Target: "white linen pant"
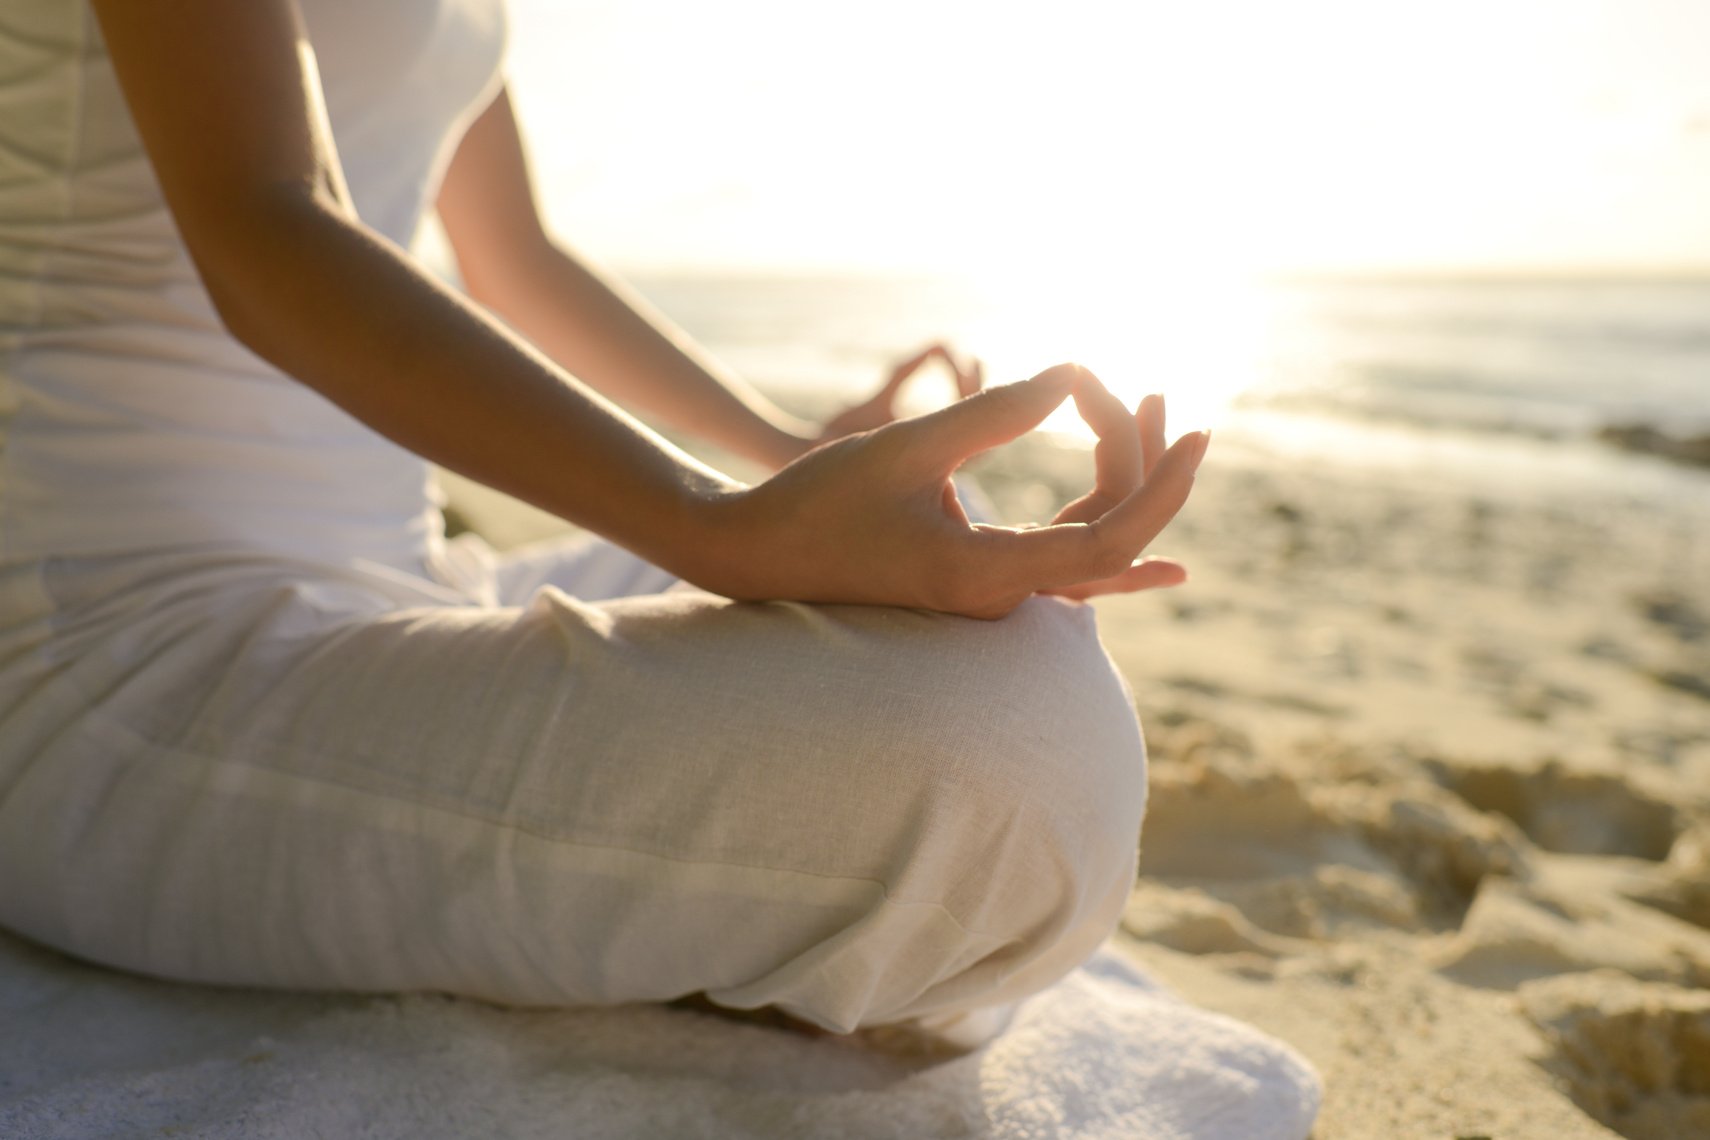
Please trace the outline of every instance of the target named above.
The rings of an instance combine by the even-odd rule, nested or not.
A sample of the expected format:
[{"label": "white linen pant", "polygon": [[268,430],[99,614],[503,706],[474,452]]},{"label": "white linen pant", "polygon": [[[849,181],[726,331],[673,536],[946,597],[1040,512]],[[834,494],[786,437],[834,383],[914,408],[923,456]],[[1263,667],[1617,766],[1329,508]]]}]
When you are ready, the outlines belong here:
[{"label": "white linen pant", "polygon": [[418,575],[364,563],[339,568],[244,552],[135,556],[0,569],[0,924],[90,959],[169,978],[258,986],[350,990],[439,990],[523,1006],[665,1000],[698,991],[731,1008],[774,1006],[835,1031],[913,1018],[944,1020],[1025,997],[1067,973],[1111,933],[1133,880],[1145,787],[1143,746],[1127,690],[1098,642],[1090,607],[1038,597],[997,623],[887,608],[734,603],[683,587],[658,594],[670,578],[606,544],[565,542],[506,557],[462,541]]}]

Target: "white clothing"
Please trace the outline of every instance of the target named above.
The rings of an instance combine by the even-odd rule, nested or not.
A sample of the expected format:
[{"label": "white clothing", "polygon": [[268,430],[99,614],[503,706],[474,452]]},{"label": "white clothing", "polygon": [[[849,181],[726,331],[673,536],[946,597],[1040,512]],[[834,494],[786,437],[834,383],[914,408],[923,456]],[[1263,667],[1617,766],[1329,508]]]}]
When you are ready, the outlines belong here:
[{"label": "white clothing", "polygon": [[[421,463],[249,355],[223,332],[165,211],[82,0],[8,0],[0,10],[0,731],[0,924],[89,958],[173,978],[270,986],[444,990],[522,1004],[618,1002],[704,992],[733,1007],[776,1005],[829,1028],[977,1012],[1041,989],[1086,957],[1114,926],[1133,876],[1144,789],[1144,750],[1124,685],[1098,643],[1090,608],[1037,598],[996,624],[884,608],[737,605],[688,589],[659,593],[667,577],[610,547],[553,547],[501,559],[474,541],[444,545]],[[406,243],[460,127],[492,90],[503,22],[493,0],[303,0],[346,172],[363,218]]]},{"label": "white clothing", "polygon": [[469,556],[437,578],[290,564],[277,557],[142,556],[60,563],[48,577],[55,634],[27,699],[0,710],[9,761],[0,785],[0,919],[17,931],[100,961],[166,977],[255,985],[363,990],[436,989],[527,1005],[663,1000],[700,990],[733,1007],[775,1005],[834,1030],[1014,1001],[1065,975],[1111,933],[1132,883],[1144,786],[1142,748],[1124,687],[1096,641],[1091,608],[1040,598],[999,624],[886,608],[734,604],[690,589],[590,605],[573,597],[569,573],[527,595],[506,596],[507,582],[627,558],[620,552],[558,560],[542,549],[516,564],[463,545]]},{"label": "white clothing", "polygon": [[[0,7],[0,438],[0,559],[101,554],[226,542],[335,560],[360,557],[402,566],[418,564],[438,537],[438,515],[429,498],[429,467],[245,349],[224,330],[168,213],[85,0],[6,0]],[[461,130],[495,90],[505,27],[499,0],[303,0],[331,122],[352,197],[364,222],[399,246],[409,246]]]}]

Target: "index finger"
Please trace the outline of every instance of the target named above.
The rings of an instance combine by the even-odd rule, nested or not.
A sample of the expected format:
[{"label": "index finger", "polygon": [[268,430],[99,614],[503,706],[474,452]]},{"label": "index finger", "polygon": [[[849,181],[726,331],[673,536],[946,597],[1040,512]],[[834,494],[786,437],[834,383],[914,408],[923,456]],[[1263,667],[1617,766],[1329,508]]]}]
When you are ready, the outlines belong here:
[{"label": "index finger", "polygon": [[1094,454],[1095,468],[1095,490],[1106,504],[1114,504],[1123,500],[1140,484],[1142,476],[1142,449],[1134,418],[1123,403],[1115,396],[1089,371],[1083,370],[1074,394],[1075,407],[1097,438]]},{"label": "index finger", "polygon": [[1139,428],[1143,466],[1143,478],[1149,478],[1165,451],[1165,400],[1161,394],[1150,394],[1142,400],[1136,413]]},{"label": "index finger", "polygon": [[1181,437],[1160,459],[1151,479],[1104,515],[1089,522],[1063,523],[1007,533],[1008,555],[1017,561],[1016,575],[1029,583],[1034,591],[1053,589],[1105,578],[1122,571],[1171,520],[1185,502],[1209,438],[1208,433],[1198,432]]},{"label": "index finger", "polygon": [[956,372],[956,380],[959,394],[963,399],[984,389],[984,365],[978,357],[971,357],[968,366],[965,370],[958,368]]},{"label": "index finger", "polygon": [[894,396],[904,383],[936,355],[942,355],[943,349],[941,345],[933,343],[915,354],[895,364],[880,394]]}]

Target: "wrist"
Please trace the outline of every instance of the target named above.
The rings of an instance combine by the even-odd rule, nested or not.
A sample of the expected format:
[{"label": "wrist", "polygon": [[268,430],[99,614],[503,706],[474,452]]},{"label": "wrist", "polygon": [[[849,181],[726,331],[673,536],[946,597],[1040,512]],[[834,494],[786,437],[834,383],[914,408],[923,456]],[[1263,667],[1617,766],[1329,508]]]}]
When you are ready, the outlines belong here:
[{"label": "wrist", "polygon": [[686,581],[714,593],[737,598],[749,596],[742,583],[765,546],[755,527],[757,512],[751,508],[752,488],[735,482],[720,484],[708,484],[692,488],[684,506],[679,527],[681,564],[666,567]]}]

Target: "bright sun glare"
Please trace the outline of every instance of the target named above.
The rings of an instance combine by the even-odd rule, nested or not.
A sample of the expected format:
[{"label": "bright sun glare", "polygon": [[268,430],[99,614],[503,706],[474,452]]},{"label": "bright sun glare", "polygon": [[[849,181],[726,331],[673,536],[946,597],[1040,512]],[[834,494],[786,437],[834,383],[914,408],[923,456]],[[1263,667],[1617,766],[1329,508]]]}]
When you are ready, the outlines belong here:
[{"label": "bright sun glare", "polygon": [[[970,330],[970,342],[978,345],[994,378],[1016,379],[1069,356],[1085,365],[1132,408],[1149,392],[1165,395],[1172,434],[1221,424],[1232,401],[1254,378],[1263,346],[1258,286],[1233,275],[1204,276],[1197,282],[1182,274],[1164,278],[1141,278],[1114,272],[1106,278],[1082,276],[1070,287],[1045,287],[1031,279],[994,286],[988,318]],[[1047,429],[1086,434],[1072,408],[1067,406],[1045,424]]]}]

